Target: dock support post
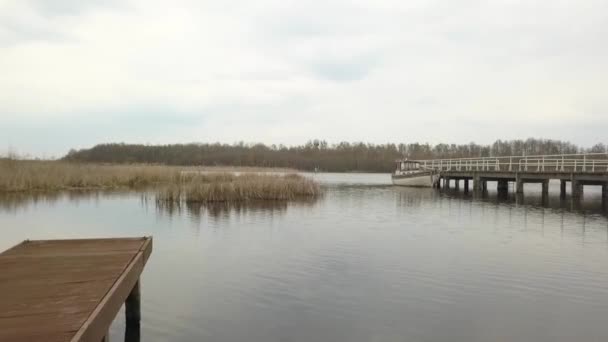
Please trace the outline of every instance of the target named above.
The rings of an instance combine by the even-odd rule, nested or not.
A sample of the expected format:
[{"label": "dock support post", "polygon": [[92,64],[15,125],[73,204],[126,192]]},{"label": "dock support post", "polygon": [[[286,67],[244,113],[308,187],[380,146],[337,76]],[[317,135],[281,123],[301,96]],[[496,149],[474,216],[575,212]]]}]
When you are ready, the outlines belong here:
[{"label": "dock support post", "polygon": [[582,186],[578,180],[572,179],[571,184],[571,196],[574,198],[578,198],[581,196],[582,192]]},{"label": "dock support post", "polygon": [[460,187],[460,179],[456,178],[457,179],[454,179],[455,184],[455,188],[457,191]]},{"label": "dock support post", "polygon": [[522,180],[519,174],[516,174],[516,180],[515,185],[516,189],[516,193],[521,194],[523,194],[523,187],[524,189],[523,182],[523,178]]},{"label": "dock support post", "polygon": [[506,180],[500,180],[498,181],[497,190],[499,192],[508,192],[508,181]]},{"label": "dock support post", "polygon": [[566,180],[560,180],[560,196],[561,198],[565,198],[566,196]]},{"label": "dock support post", "polygon": [[452,180],[448,177],[446,177],[445,180],[445,184],[444,188],[447,189],[451,188],[450,187],[450,180]]},{"label": "dock support post", "polygon": [[602,196],[604,199],[608,199],[608,183],[604,183],[602,186]]},{"label": "dock support post", "polygon": [[542,188],[542,195],[544,196],[548,194],[549,182],[549,180],[543,180],[541,184]]},{"label": "dock support post", "polygon": [[125,314],[126,322],[125,337],[125,341],[139,341],[140,333],[140,323],[141,317],[140,304],[140,281],[138,280],[131,291],[127,298],[125,302]]},{"label": "dock support post", "polygon": [[473,177],[473,190],[476,191],[481,190],[481,180],[478,174],[476,172]]},{"label": "dock support post", "polygon": [[482,191],[485,191],[483,192],[487,191],[487,182],[486,180],[482,180],[481,183]]},{"label": "dock support post", "polygon": [[469,179],[465,179],[464,182],[464,191],[467,192],[469,191]]}]

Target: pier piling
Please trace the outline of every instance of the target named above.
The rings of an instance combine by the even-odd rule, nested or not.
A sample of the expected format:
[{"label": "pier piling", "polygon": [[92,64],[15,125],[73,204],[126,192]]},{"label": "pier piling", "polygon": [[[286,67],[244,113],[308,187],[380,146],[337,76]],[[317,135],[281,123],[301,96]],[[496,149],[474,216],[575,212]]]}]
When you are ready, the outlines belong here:
[{"label": "pier piling", "polygon": [[578,180],[573,179],[571,182],[571,196],[574,198],[579,198],[582,194],[582,186]]},{"label": "pier piling", "polygon": [[519,174],[516,174],[516,179],[515,181],[516,193],[521,194],[523,194],[524,186],[523,180]]},{"label": "pier piling", "polygon": [[561,198],[565,198],[566,196],[566,180],[560,180],[560,196]]},{"label": "pier piling", "polygon": [[478,174],[474,174],[473,179],[473,190],[475,191],[479,191],[481,188],[481,180]]},{"label": "pier piling", "polygon": [[541,184],[542,190],[542,195],[546,195],[548,194],[549,184],[549,180],[543,180]]},{"label": "pier piling", "polygon": [[508,181],[506,180],[499,180],[497,186],[497,191],[500,192],[508,192]]}]

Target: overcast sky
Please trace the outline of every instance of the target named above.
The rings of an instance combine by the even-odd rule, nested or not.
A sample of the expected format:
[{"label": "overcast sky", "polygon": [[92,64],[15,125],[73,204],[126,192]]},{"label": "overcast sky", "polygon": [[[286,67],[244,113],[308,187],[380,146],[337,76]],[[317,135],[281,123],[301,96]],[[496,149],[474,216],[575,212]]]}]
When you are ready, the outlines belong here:
[{"label": "overcast sky", "polygon": [[299,0],[134,1],[113,0],[0,0],[0,148],[46,157],[102,142],[168,143],[175,142],[251,142],[299,144],[315,138],[337,141],[490,143],[496,139],[536,137],[563,139],[587,146],[608,139],[608,1],[459,1],[375,0],[361,1]]}]

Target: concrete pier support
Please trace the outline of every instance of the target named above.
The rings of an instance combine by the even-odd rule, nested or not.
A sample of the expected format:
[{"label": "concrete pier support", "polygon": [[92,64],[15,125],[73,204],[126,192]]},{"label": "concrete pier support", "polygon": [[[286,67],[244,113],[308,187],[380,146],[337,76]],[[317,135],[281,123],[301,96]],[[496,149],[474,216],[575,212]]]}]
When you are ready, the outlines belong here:
[{"label": "concrete pier support", "polygon": [[450,189],[450,183],[451,179],[448,177],[446,177],[445,180],[445,189]]},{"label": "concrete pier support", "polygon": [[571,196],[574,198],[579,198],[582,194],[582,188],[583,188],[579,181],[573,179],[571,182]]},{"label": "concrete pier support", "polygon": [[549,180],[543,180],[541,184],[542,188],[542,194],[543,196],[548,195],[549,184]]},{"label": "concrete pier support", "polygon": [[481,190],[481,180],[478,174],[475,174],[473,177],[473,190],[476,191]]},{"label": "concrete pier support", "polygon": [[482,191],[485,191],[483,192],[487,191],[487,182],[486,180],[482,180],[481,183]]},{"label": "concrete pier support", "polygon": [[606,183],[602,185],[602,196],[604,199],[608,199],[608,183]]},{"label": "concrete pier support", "polygon": [[506,180],[500,180],[498,181],[497,190],[499,192],[508,192],[508,181]]},{"label": "concrete pier support", "polygon": [[465,179],[464,182],[464,191],[467,192],[469,191],[469,179]]},{"label": "concrete pier support", "polygon": [[457,179],[454,179],[455,184],[455,188],[457,191],[460,187],[460,179],[456,178]]},{"label": "concrete pier support", "polygon": [[565,198],[566,196],[566,180],[560,180],[560,196],[561,198]]},{"label": "concrete pier support", "polygon": [[519,175],[516,175],[516,181],[515,183],[516,193],[521,194],[523,194],[523,187],[524,189],[523,183],[524,185],[523,181]]}]

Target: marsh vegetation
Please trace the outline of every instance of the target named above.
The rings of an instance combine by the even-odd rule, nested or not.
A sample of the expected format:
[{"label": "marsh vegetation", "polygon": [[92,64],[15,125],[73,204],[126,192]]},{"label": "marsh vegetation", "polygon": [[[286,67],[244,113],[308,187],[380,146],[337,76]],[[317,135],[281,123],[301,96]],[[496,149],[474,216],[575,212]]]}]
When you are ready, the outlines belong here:
[{"label": "marsh vegetation", "polygon": [[157,201],[184,202],[229,202],[263,200],[291,200],[301,198],[313,198],[321,195],[321,189],[318,183],[313,180],[294,173],[272,172],[260,172],[264,169],[232,170],[237,172],[218,172],[216,167],[210,171],[203,168],[151,165],[124,165],[90,164],[55,161],[23,161],[3,158],[0,162],[0,192],[5,193],[37,192],[44,191],[128,189],[154,191]]}]

